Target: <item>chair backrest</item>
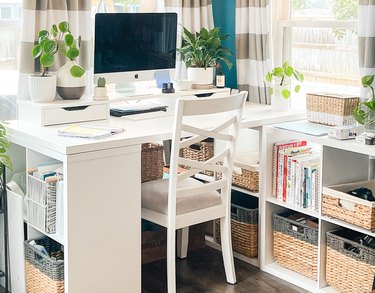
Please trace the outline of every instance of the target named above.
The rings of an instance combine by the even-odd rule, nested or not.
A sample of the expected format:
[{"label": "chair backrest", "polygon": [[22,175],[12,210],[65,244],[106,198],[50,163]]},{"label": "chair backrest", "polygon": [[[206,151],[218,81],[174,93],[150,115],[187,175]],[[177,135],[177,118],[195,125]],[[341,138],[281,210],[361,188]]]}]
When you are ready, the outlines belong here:
[{"label": "chair backrest", "polygon": [[[210,191],[221,190],[222,202],[229,204],[234,152],[241,121],[242,111],[247,95],[246,90],[238,94],[224,97],[181,99],[177,101],[176,106],[172,145],[168,205],[168,217],[175,217],[176,213],[176,194],[178,193],[182,196],[186,196],[205,193]],[[212,158],[204,162],[199,162],[180,157],[182,149],[203,140],[207,138],[213,138],[215,141],[215,145],[220,145],[220,149],[215,154]],[[177,182],[205,170],[222,173],[222,175],[211,182],[198,187],[179,189],[177,187]],[[183,166],[187,167],[188,171],[177,175],[178,166]]]}]

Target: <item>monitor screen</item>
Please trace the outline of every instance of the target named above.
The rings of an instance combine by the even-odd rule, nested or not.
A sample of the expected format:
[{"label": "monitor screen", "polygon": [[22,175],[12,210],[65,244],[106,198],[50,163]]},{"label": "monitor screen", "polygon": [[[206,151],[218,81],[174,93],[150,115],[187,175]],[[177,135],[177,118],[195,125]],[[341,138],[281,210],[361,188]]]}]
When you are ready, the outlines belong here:
[{"label": "monitor screen", "polygon": [[94,74],[111,73],[132,72],[175,68],[176,52],[177,24],[177,13],[114,13],[106,14],[96,14],[95,21],[95,37]]}]

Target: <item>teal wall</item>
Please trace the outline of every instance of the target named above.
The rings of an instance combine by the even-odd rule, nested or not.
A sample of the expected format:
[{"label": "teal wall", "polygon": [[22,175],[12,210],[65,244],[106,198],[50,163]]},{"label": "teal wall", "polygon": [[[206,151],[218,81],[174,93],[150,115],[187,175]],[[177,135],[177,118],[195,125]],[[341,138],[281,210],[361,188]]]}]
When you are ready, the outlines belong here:
[{"label": "teal wall", "polygon": [[[236,0],[213,0],[213,9],[214,23],[215,27],[220,27],[223,34],[230,35],[225,41],[223,41],[223,45],[229,49],[235,54],[236,50],[235,45],[235,18]],[[226,86],[232,88],[237,88],[237,81],[236,66],[235,57],[234,54],[231,58],[233,65],[232,69],[229,72],[225,65],[223,71],[225,75],[226,79]]]}]

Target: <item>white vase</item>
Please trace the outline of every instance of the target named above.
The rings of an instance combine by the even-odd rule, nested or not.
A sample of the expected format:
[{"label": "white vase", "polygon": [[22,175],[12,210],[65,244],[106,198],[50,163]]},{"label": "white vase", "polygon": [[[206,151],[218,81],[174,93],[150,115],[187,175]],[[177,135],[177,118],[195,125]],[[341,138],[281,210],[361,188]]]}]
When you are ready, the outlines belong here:
[{"label": "white vase", "polygon": [[188,80],[193,82],[193,84],[200,85],[213,85],[214,69],[213,67],[207,68],[200,68],[188,67],[187,72]]},{"label": "white vase", "polygon": [[94,93],[93,100],[108,100],[107,91],[107,86],[101,87],[96,86],[95,88],[94,86]]},{"label": "white vase", "polygon": [[50,102],[54,100],[56,96],[56,75],[52,74],[50,75],[45,76],[37,75],[29,75],[28,81],[30,98],[33,102],[40,103],[45,103]]},{"label": "white vase", "polygon": [[273,87],[273,93],[271,96],[271,104],[272,110],[277,111],[287,111],[290,109],[291,105],[291,97],[286,98],[282,95],[282,91],[285,89],[289,90],[290,93],[290,85],[287,84],[283,86],[275,85]]},{"label": "white vase", "polygon": [[70,72],[72,66],[76,65],[75,61],[68,60],[57,72],[57,92],[62,99],[71,100],[77,99],[81,98],[85,91],[86,85],[86,79],[85,74],[80,77],[73,77]]}]

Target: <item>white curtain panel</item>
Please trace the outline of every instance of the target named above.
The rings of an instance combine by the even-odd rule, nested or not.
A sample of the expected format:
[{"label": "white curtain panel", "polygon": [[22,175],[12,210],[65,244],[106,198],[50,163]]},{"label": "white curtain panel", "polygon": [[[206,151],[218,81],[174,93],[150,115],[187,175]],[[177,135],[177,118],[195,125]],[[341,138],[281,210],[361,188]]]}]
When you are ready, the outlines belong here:
[{"label": "white curtain panel", "polygon": [[264,78],[266,73],[271,67],[271,58],[270,54],[271,46],[270,42],[271,14],[270,0],[236,0],[236,52],[238,90],[246,90],[249,92],[248,99],[252,102],[266,104],[270,104],[270,100],[267,89],[264,83]]},{"label": "white curtain panel", "polygon": [[[22,7],[22,21],[21,34],[20,57],[20,73],[19,82],[18,99],[29,99],[28,86],[28,75],[40,71],[39,61],[33,59],[31,52],[34,45],[38,38],[38,32],[42,29],[50,30],[51,26],[54,24],[58,25],[61,21],[68,21],[70,25],[70,30],[75,38],[81,37],[82,41],[79,56],[76,60],[86,71],[87,84],[86,91],[89,91],[92,87],[92,50],[93,40],[92,34],[91,11],[92,4],[90,0],[23,0]],[[56,60],[55,64],[51,71],[55,71],[65,63],[64,56],[58,52],[55,56]]]},{"label": "white curtain panel", "polygon": [[[212,0],[164,0],[163,4],[158,6],[160,10],[168,12],[176,12],[178,15],[178,27],[177,46],[180,47],[182,43],[181,35],[183,30],[182,27],[186,27],[190,31],[194,32],[199,31],[203,27],[207,29],[212,29],[214,26],[213,19],[212,4]],[[177,58],[176,63],[176,68],[175,79],[187,79],[186,67],[183,61],[182,61]]]}]

